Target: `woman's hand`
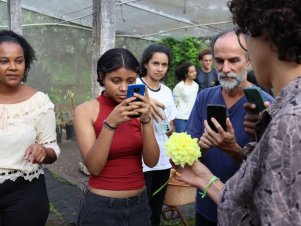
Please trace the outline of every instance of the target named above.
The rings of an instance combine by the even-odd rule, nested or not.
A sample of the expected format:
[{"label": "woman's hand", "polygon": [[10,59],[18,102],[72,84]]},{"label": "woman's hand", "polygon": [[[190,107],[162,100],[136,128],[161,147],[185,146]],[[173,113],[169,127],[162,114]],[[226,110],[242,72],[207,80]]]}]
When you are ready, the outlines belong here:
[{"label": "woman's hand", "polygon": [[32,144],[26,149],[24,158],[31,164],[36,164],[34,163],[41,164],[44,162],[44,161],[47,155],[46,149],[40,144]]},{"label": "woman's hand", "polygon": [[165,116],[161,114],[160,107],[161,109],[165,109],[165,105],[160,102],[154,99],[150,98],[151,110],[151,117],[157,121],[158,123],[160,120],[164,120]]},{"label": "woman's hand", "polygon": [[142,96],[138,94],[134,94],[134,96],[126,99],[116,106],[107,118],[106,121],[110,126],[115,127],[116,127],[121,124],[132,119],[131,115],[132,116],[136,116],[140,114],[139,112],[139,108],[141,108],[141,101],[134,101],[138,98],[136,97],[139,97],[139,99],[144,99],[144,96]]},{"label": "woman's hand", "polygon": [[145,93],[145,94],[146,95],[142,96],[136,93],[133,95],[135,96],[141,100],[141,102],[136,104],[140,104],[138,105],[141,107],[136,110],[140,113],[140,120],[143,122],[148,122],[150,120],[150,116],[151,106],[150,99],[148,94],[148,90],[146,88]]}]

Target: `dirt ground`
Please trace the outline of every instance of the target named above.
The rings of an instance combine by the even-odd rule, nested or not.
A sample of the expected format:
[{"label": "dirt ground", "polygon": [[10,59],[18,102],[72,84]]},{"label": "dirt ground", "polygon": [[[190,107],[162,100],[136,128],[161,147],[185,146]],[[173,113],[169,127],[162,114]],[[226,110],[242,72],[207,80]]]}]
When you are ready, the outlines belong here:
[{"label": "dirt ground", "polygon": [[50,165],[44,165],[45,171],[46,181],[47,187],[50,203],[50,213],[48,221],[46,226],[69,225],[75,225],[77,217],[82,191],[87,182],[88,177],[80,172],[78,166],[78,162],[82,160],[77,145],[75,141],[64,140],[60,145],[61,150],[61,154],[58,160],[54,163]]},{"label": "dirt ground", "polygon": [[[82,190],[87,184],[88,177],[79,171],[78,162],[81,161],[81,156],[75,141],[72,141],[63,139],[62,143],[60,144],[61,154],[58,160],[54,163],[50,165],[45,165],[44,164],[47,188],[50,202],[50,214],[46,226],[67,226],[76,225],[76,221],[79,208]],[[179,207],[186,219],[192,218],[194,214],[194,208],[193,204],[190,204]]]}]

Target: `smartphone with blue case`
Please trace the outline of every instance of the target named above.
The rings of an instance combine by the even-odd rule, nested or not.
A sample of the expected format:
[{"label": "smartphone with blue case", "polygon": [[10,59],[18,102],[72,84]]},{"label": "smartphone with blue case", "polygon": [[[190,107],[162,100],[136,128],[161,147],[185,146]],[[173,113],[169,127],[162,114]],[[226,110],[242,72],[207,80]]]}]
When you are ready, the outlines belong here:
[{"label": "smartphone with blue case", "polygon": [[[145,85],[143,84],[131,84],[129,85],[128,86],[127,94],[126,98],[129,98],[134,96],[134,93],[137,93],[143,96],[144,96],[145,90]],[[133,118],[137,118],[141,116],[139,115],[134,115],[129,117]],[[141,99],[137,98],[135,98],[137,99],[133,101],[141,101]]]},{"label": "smartphone with blue case", "polygon": [[[134,96],[134,93],[137,93],[143,96],[144,96],[145,90],[145,85],[143,84],[131,84],[129,85],[128,86],[127,94],[126,98],[129,98]],[[138,97],[135,101],[141,101]]]}]

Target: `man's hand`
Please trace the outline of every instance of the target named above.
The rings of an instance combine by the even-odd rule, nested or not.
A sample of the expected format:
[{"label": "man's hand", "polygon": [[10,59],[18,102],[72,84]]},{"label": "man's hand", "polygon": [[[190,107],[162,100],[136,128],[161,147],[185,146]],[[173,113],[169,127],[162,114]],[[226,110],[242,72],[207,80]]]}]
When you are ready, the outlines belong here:
[{"label": "man's hand", "polygon": [[217,121],[216,119],[212,118],[212,122],[215,126],[216,127],[218,132],[216,132],[210,128],[209,124],[208,124],[207,120],[204,121],[205,129],[205,131],[199,141],[199,144],[201,148],[206,150],[207,149],[214,147],[218,147],[221,149],[233,158],[236,162],[241,163],[243,159],[240,153],[241,148],[238,144],[236,140],[233,127],[229,119],[230,118],[227,118],[226,123],[227,127],[227,131],[224,131],[222,127]]},{"label": "man's hand", "polygon": [[[203,164],[201,162],[197,161],[191,166],[185,165],[184,167],[180,167],[174,166],[177,172],[175,178],[178,180],[188,184],[192,186],[199,187],[199,188],[203,186],[200,184],[206,184],[207,182],[207,178],[211,178],[213,176],[209,169]],[[205,182],[201,183],[199,183],[203,181]]]}]

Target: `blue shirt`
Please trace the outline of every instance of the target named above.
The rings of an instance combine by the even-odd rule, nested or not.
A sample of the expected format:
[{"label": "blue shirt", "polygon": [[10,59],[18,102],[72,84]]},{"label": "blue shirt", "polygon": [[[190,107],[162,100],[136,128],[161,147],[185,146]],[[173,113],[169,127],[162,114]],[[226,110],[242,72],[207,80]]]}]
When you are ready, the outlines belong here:
[{"label": "blue shirt", "polygon": [[199,85],[199,92],[204,89],[206,88],[215,86],[219,84],[218,80],[218,76],[216,71],[213,67],[212,70],[209,72],[204,72],[200,67],[197,71],[196,79],[195,80]]},{"label": "blue shirt", "polygon": [[[226,106],[222,94],[222,90],[221,85],[202,90],[198,95],[187,124],[186,129],[187,133],[191,135],[194,138],[200,138],[204,131],[204,120],[207,119],[207,104],[220,104]],[[212,148],[202,155],[201,162],[207,166],[215,176],[219,177],[224,184],[229,178],[233,176],[240,166],[228,155],[218,148]],[[231,108],[227,109],[228,116],[233,126],[237,142],[242,148],[247,143],[251,141],[251,137],[244,131],[243,121],[246,114],[243,104],[247,101],[245,96],[244,96],[236,102]],[[201,198],[200,191],[198,189],[196,196],[196,212],[197,212],[209,220],[215,222],[217,221],[217,206],[209,197]],[[272,102],[273,99],[270,95],[263,91],[263,95],[265,100]]]}]

